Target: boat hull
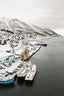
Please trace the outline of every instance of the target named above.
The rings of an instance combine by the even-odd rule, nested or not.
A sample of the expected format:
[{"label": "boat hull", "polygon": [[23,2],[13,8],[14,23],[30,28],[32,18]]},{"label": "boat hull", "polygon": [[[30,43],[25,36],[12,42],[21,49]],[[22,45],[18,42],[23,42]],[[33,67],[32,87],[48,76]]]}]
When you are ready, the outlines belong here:
[{"label": "boat hull", "polygon": [[41,44],[41,46],[45,46],[46,48],[47,44]]},{"label": "boat hull", "polygon": [[14,83],[14,78],[10,79],[6,81],[4,80],[5,81],[0,81],[0,84],[10,84]]}]

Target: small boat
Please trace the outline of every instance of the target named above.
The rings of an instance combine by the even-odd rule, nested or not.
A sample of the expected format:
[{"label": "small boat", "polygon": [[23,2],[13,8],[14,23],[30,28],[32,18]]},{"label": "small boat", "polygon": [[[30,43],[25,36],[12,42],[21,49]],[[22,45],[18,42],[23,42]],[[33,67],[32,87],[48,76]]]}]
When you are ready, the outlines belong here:
[{"label": "small boat", "polygon": [[27,74],[25,78],[26,81],[32,81],[33,80],[36,73],[36,65],[34,64],[33,63],[32,68]]},{"label": "small boat", "polygon": [[42,43],[39,45],[44,46],[46,47],[48,45],[44,42],[41,42]]},{"label": "small boat", "polygon": [[47,46],[47,44],[43,43],[45,44],[40,44],[43,46]]}]

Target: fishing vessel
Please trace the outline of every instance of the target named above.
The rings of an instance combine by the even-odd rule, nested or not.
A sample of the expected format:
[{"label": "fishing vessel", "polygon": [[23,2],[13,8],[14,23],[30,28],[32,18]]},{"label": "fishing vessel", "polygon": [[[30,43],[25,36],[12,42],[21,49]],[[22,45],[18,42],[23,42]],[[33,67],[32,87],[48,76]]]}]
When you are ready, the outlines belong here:
[{"label": "fishing vessel", "polygon": [[14,82],[16,78],[17,73],[19,69],[19,65],[21,65],[21,61],[18,59],[19,60],[14,60],[14,62],[12,62],[12,63],[9,67],[9,63],[11,62],[0,64],[1,69],[0,67],[0,84],[9,84],[14,83]]},{"label": "fishing vessel", "polygon": [[37,65],[33,64],[31,69],[27,74],[25,78],[26,81],[32,81],[34,79],[36,72],[36,66]]},{"label": "fishing vessel", "polygon": [[[24,56],[24,60],[27,60],[28,59],[37,52],[40,48],[40,46],[37,46],[33,47],[35,46],[31,46],[29,47],[24,47],[26,48],[22,51],[24,52],[21,52],[21,56]],[[29,54],[28,55],[28,53],[29,53]]]},{"label": "fishing vessel", "polygon": [[[20,70],[19,72],[18,70],[17,77],[19,78],[23,78],[27,75],[28,71],[29,73],[30,71],[33,66],[31,62],[32,61],[29,61],[29,57],[35,52],[36,48],[32,46],[28,47],[30,46],[28,44],[27,47],[26,45],[24,49],[23,47],[23,50],[21,54],[21,58],[23,62],[23,66]],[[25,62],[24,60],[27,60],[28,58],[28,61]],[[34,66],[36,66],[35,64]]]},{"label": "fishing vessel", "polygon": [[29,71],[30,71],[31,65],[31,61],[29,61],[29,63],[24,62],[24,64],[23,65],[17,73],[17,77],[20,78],[24,78]]},{"label": "fishing vessel", "polygon": [[[33,42],[23,42],[22,44],[22,48],[21,48],[16,51],[15,50],[16,55],[22,57],[23,58],[24,56],[24,61],[27,60],[38,51],[41,47],[40,45],[36,45],[36,41],[35,43]],[[29,53],[29,54],[28,55],[28,53]]]},{"label": "fishing vessel", "polygon": [[15,79],[14,80],[14,75],[8,75],[8,76],[4,74],[4,76],[0,76],[0,84],[10,84],[14,83]]}]

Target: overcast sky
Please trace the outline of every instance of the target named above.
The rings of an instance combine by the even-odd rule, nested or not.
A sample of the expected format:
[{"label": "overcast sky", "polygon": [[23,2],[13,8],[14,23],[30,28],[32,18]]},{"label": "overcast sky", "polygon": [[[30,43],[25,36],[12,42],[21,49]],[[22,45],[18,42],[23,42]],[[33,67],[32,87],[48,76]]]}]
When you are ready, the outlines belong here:
[{"label": "overcast sky", "polygon": [[30,24],[34,24],[44,27],[50,28],[54,30],[56,30],[60,33],[63,33],[64,29],[64,0],[0,0],[0,17],[4,17],[15,18],[19,19]]}]

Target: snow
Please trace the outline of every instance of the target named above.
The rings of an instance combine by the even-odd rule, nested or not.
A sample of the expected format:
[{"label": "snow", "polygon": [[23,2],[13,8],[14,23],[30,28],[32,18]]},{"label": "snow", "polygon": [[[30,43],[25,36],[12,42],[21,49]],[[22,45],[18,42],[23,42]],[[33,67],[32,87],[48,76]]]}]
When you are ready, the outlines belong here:
[{"label": "snow", "polygon": [[0,45],[0,52],[4,51],[5,52],[8,48],[10,51],[11,48],[9,43],[5,44],[7,45]]},{"label": "snow", "polygon": [[6,73],[6,71],[10,72],[11,74],[16,68],[17,70],[17,65],[18,67],[21,63],[21,61],[19,60],[14,63],[12,63],[12,66],[8,67],[7,67],[4,69],[0,70],[0,73]]}]

